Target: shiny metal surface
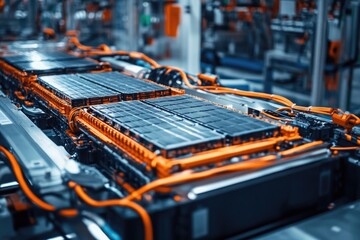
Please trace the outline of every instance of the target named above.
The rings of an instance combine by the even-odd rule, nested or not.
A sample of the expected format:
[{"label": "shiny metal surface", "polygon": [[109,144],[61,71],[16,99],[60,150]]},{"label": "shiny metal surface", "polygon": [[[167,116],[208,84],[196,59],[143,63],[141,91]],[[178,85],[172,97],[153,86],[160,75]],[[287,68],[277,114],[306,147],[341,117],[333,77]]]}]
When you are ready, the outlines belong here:
[{"label": "shiny metal surface", "polygon": [[329,240],[357,240],[360,236],[360,202],[358,201],[335,210],[296,224],[294,224],[286,228],[255,238],[257,240],[271,240],[275,239],[280,240],[320,240],[324,239]]}]

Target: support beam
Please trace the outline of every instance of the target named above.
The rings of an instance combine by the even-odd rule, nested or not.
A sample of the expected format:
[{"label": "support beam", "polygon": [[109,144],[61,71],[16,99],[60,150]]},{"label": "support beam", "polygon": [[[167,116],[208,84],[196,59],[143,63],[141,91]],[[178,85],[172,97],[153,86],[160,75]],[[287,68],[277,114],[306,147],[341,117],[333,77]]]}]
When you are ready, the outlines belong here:
[{"label": "support beam", "polygon": [[327,12],[328,0],[318,0],[317,5],[316,33],[315,37],[314,46],[314,50],[312,58],[312,84],[311,101],[311,105],[316,106],[321,105],[324,94],[324,70],[325,66],[326,50],[327,16]]}]

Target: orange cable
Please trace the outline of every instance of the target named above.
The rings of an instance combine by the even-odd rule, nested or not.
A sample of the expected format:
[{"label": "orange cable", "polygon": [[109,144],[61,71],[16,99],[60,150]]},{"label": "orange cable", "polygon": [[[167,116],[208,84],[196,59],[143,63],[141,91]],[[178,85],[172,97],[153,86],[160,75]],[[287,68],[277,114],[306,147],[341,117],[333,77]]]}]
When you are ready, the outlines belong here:
[{"label": "orange cable", "polygon": [[324,141],[317,141],[313,142],[301,145],[287,150],[282,151],[280,154],[281,156],[290,155],[303,151],[307,149],[314,148],[312,147],[318,146],[324,143],[322,142]]},{"label": "orange cable", "polygon": [[157,68],[161,66],[161,65],[156,62],[156,61],[142,53],[138,52],[115,51],[111,50],[111,49],[108,45],[104,44],[102,44],[95,48],[94,47],[82,45],[79,40],[75,37],[73,37],[68,40],[68,44],[72,43],[79,49],[86,52],[88,56],[98,55],[103,54],[111,54],[128,55],[133,58],[136,58],[144,60],[144,61],[149,63],[153,68]]},{"label": "orange cable", "polygon": [[200,82],[197,82],[195,78],[193,76],[189,75],[188,74],[188,78],[190,78],[194,83],[198,83],[200,86],[201,80],[197,80]]},{"label": "orange cable", "polygon": [[137,58],[141,59],[149,63],[152,67],[157,68],[161,66],[160,64],[159,64],[154,60],[142,53],[138,52],[130,52],[129,55],[130,57]]},{"label": "orange cable", "polygon": [[55,211],[56,209],[54,206],[47,203],[42,200],[35,195],[29,187],[26,182],[20,167],[14,155],[6,149],[4,147],[0,146],[0,152],[2,152],[7,158],[9,160],[15,176],[21,188],[25,194],[30,200],[41,208],[47,211]]},{"label": "orange cable", "polygon": [[295,116],[295,114],[293,113],[291,108],[289,107],[281,107],[283,108],[279,108],[275,111],[290,111],[287,113],[291,116]]},{"label": "orange cable", "polygon": [[[35,204],[44,210],[53,212],[57,210],[56,207],[44,201],[34,194],[26,182],[18,162],[13,154],[2,146],[0,146],[0,152],[2,152],[6,157],[9,161],[13,170],[15,176],[22,190],[29,199]],[[75,216],[78,212],[74,209],[63,209],[59,211],[60,215],[69,217],[71,216]]]},{"label": "orange cable", "polygon": [[263,111],[260,113],[267,117],[275,120],[281,121],[285,121],[290,122],[288,121],[293,121],[292,119],[288,119],[274,116]]},{"label": "orange cable", "polygon": [[[346,140],[350,142],[352,142],[353,138],[352,135],[348,134],[345,133],[344,135]],[[356,139],[356,144],[360,145],[360,139],[358,136]]]},{"label": "orange cable", "polygon": [[[243,162],[227,165],[220,167],[201,172],[192,173],[188,173],[183,175],[175,175],[168,177],[156,180],[138,189],[125,198],[123,198],[129,200],[137,199],[145,193],[160,187],[167,185],[174,185],[187,182],[199,180],[215,176],[215,175],[222,174],[229,172],[236,172],[248,170],[256,169],[268,166],[274,161],[278,159],[278,155],[270,155],[262,157]],[[280,152],[280,156],[285,157],[304,150],[309,149],[322,144],[322,141],[315,142],[294,147],[291,151],[287,150]]]},{"label": "orange cable", "polygon": [[127,207],[132,209],[133,210],[138,213],[142,220],[144,225],[144,228],[145,240],[152,240],[153,238],[153,230],[152,223],[151,219],[149,215],[143,207],[136,203],[125,199],[116,199],[110,200],[98,201],[92,198],[86,193],[82,187],[78,185],[74,182],[69,182],[69,187],[73,188],[77,195],[86,203],[91,206],[99,208],[100,207],[107,207],[114,206]]},{"label": "orange cable", "polygon": [[182,175],[175,175],[153,181],[142,187],[138,189],[125,198],[123,198],[129,200],[137,199],[145,193],[160,187],[167,185],[172,185],[181,184],[187,182],[199,180],[207,178],[214,176],[218,174],[222,174],[228,172],[235,172],[247,170],[256,169],[270,165],[269,161],[272,160],[276,160],[276,156],[272,154],[270,160],[270,156],[266,156],[266,161],[260,159],[256,159],[259,161],[251,161],[228,165],[221,167],[216,168],[201,172],[191,173],[186,174]]},{"label": "orange cable", "polygon": [[[290,100],[282,96],[271,94],[256,92],[244,91],[236,89],[232,89],[221,87],[215,86],[198,86],[192,85],[189,81],[189,77],[190,79],[199,85],[201,85],[201,79],[197,82],[190,74],[188,79],[188,75],[181,69],[176,67],[162,66],[154,60],[142,53],[136,52],[131,52],[129,53],[121,51],[119,52],[112,52],[115,53],[128,54],[130,57],[139,58],[149,63],[152,67],[156,68],[160,67],[164,67],[168,69],[167,74],[172,70],[178,71],[180,74],[186,86],[190,88],[203,90],[214,93],[231,94],[243,96],[247,97],[267,99],[285,105],[287,110],[295,110],[305,112],[309,112],[319,114],[328,115],[332,115],[340,111],[339,109],[326,107],[311,107],[313,106],[306,107],[302,106],[298,106]],[[90,50],[92,49],[92,47],[81,45],[79,41],[75,36],[68,41],[74,43],[79,49]],[[355,119],[351,123],[355,126],[360,124],[360,118],[354,115],[351,116]],[[100,45],[99,48],[105,52],[111,52],[111,50],[108,46],[104,45]]]},{"label": "orange cable", "polygon": [[117,174],[116,173],[114,177],[116,182],[116,183],[122,187],[129,193],[131,193],[135,191],[135,189],[120,176]]},{"label": "orange cable", "polygon": [[343,147],[339,147],[335,146],[337,147],[331,147],[330,150],[335,151],[354,151],[360,149],[360,148],[359,146]]},{"label": "orange cable", "polygon": [[68,40],[68,44],[71,43],[72,43],[79,49],[83,51],[89,51],[93,49],[91,46],[88,46],[82,45],[76,37],[73,37]]},{"label": "orange cable", "polygon": [[[306,112],[310,112],[314,113],[327,115],[331,115],[339,111],[339,109],[327,107],[311,107],[313,106],[306,107],[302,106],[298,106],[290,100],[282,96],[277,95],[258,92],[245,91],[216,86],[195,86],[190,83],[188,77],[182,69],[174,67],[163,66],[168,69],[167,74],[170,70],[174,70],[179,72],[186,86],[193,89],[198,89],[207,91],[213,93],[231,94],[248,97],[256,98],[260,98],[274,101],[286,106],[291,109]],[[356,124],[360,124],[360,119],[357,118]]]}]

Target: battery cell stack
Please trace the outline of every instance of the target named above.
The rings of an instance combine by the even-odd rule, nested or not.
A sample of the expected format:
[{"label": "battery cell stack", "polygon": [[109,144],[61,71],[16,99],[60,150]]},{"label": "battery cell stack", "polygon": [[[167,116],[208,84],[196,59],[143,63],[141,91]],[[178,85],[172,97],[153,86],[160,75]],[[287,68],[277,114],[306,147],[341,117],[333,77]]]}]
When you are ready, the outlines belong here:
[{"label": "battery cell stack", "polygon": [[188,154],[207,150],[224,146],[225,140],[225,136],[216,132],[206,127],[200,125],[195,122],[156,107],[147,104],[140,101],[132,101],[128,102],[124,102],[109,104],[94,106],[90,109],[93,114],[100,119],[106,122],[119,131],[129,136],[137,141],[153,152],[160,151],[162,156],[168,158],[172,158]]},{"label": "battery cell stack", "polygon": [[186,95],[182,96],[174,96],[137,101],[125,102],[95,106],[90,108],[91,113],[100,120],[110,125],[118,131],[131,137],[152,151],[160,151],[162,156],[169,158],[179,157],[184,155],[236,144],[272,137],[277,133],[279,127],[275,125],[224,108]]},{"label": "battery cell stack", "polygon": [[13,67],[19,71],[24,72],[30,74],[42,75],[68,73],[73,72],[73,73],[93,71],[94,70],[99,70],[103,68],[103,66],[97,62],[86,59],[79,58],[62,52],[39,52],[31,51],[33,52],[23,53],[18,55],[2,57],[1,60]]},{"label": "battery cell stack", "polygon": [[147,100],[145,102],[149,104],[173,113],[222,133],[226,135],[228,140],[231,144],[235,144],[271,137],[275,135],[279,128],[278,126],[248,116],[213,104],[212,103],[194,98],[187,95],[179,96]]},{"label": "battery cell stack", "polygon": [[117,72],[105,72],[103,73],[79,74],[68,74],[39,77],[38,83],[62,99],[66,100],[68,104],[74,107],[121,101],[144,99],[171,95],[171,89],[165,87],[138,79],[127,76]]}]

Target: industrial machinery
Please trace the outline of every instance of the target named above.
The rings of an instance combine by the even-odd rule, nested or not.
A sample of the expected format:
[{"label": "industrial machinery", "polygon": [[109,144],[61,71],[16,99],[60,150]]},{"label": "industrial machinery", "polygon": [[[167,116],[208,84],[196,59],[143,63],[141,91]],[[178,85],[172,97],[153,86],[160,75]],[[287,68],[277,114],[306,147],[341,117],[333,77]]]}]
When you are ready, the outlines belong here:
[{"label": "industrial machinery", "polygon": [[263,61],[266,51],[272,48],[272,35],[270,27],[271,18],[274,16],[276,6],[275,1],[265,1],[252,0],[248,1],[205,1],[202,5],[202,70],[209,72],[216,73],[217,66],[225,66],[243,69],[255,72],[262,72],[263,65]]},{"label": "industrial machinery", "polygon": [[[253,89],[261,89],[268,93],[275,93],[293,97],[304,105],[330,105],[348,109],[355,105],[350,103],[354,68],[358,67],[359,55],[359,19],[360,7],[358,1],[341,1],[335,0],[323,1],[301,0],[257,1],[241,1],[236,0],[224,1],[203,1],[202,14],[202,43],[201,62],[202,72],[217,74],[236,80],[240,74],[254,85]],[[256,86],[260,82],[261,86]]]},{"label": "industrial machinery", "polygon": [[0,235],[2,239],[28,238],[41,239],[177,239],[200,239],[249,238],[347,203],[359,197],[360,118],[335,108],[297,105],[288,99],[278,95],[237,90],[221,87],[216,77],[202,74],[193,75],[175,67],[162,66],[142,53],[115,51],[103,44],[98,47],[83,46],[76,38],[70,38],[62,50],[31,50],[4,53],[0,61],[1,84],[0,105],[0,219],[2,224]]},{"label": "industrial machinery", "polygon": [[10,41],[16,39],[33,39],[39,29],[38,30],[39,25],[37,21],[37,0],[24,1],[20,1],[2,0],[0,3],[0,41],[8,40]]},{"label": "industrial machinery", "polygon": [[[348,88],[344,82],[348,82],[343,72],[352,71],[358,60],[359,36],[358,25],[358,21],[360,10],[358,1],[329,1],[325,3],[317,1],[289,1],[285,0],[280,2],[280,10],[278,16],[272,19],[271,26],[274,43],[274,50],[268,51],[266,55],[265,64],[265,86],[264,91],[271,92],[271,81],[275,80],[271,73],[278,72],[286,73],[285,77],[279,79],[281,83],[286,83],[293,82],[291,90],[298,89],[303,89],[303,92],[308,93],[312,92],[312,99],[305,97],[303,101],[307,101],[314,105],[321,103],[328,105],[340,106],[347,109],[350,107],[351,87]],[[345,96],[341,94],[341,88],[345,88],[342,91],[349,93]],[[320,70],[316,64],[320,61],[325,64],[319,66]],[[316,90],[318,84],[318,89],[324,89],[321,92]]]},{"label": "industrial machinery", "polygon": [[179,28],[182,16],[185,7],[179,5],[180,1],[168,0],[151,1],[147,0],[118,1],[108,0],[76,0],[56,1],[52,0],[42,1],[37,0],[27,1],[14,1],[6,0],[0,2],[0,41],[7,41],[35,39],[38,40],[41,34],[44,39],[56,39],[58,41],[67,36],[77,36],[82,43],[92,46],[100,45],[102,42],[117,48],[143,52],[157,59],[162,59],[177,56],[181,51],[172,43],[181,41],[178,36]]}]

